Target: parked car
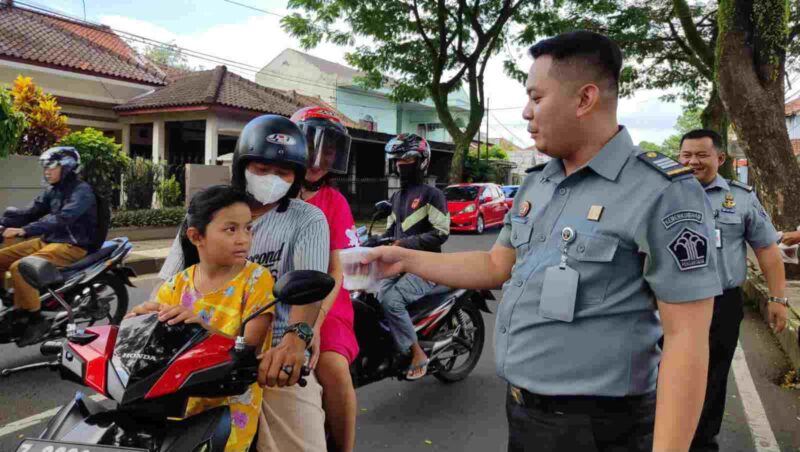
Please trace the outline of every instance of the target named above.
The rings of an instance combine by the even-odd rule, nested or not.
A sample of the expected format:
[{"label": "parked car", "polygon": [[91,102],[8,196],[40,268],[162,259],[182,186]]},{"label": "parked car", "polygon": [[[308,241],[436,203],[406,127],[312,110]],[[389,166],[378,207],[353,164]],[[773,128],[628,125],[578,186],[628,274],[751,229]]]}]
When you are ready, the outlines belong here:
[{"label": "parked car", "polygon": [[511,209],[513,202],[513,200],[519,188],[519,185],[507,185],[501,187],[505,197],[505,202],[508,208]]},{"label": "parked car", "polygon": [[505,202],[505,196],[498,185],[490,183],[475,183],[471,184],[458,184],[447,187],[444,192],[448,204],[448,208],[451,218],[451,231],[473,231],[481,235],[485,229],[493,226],[502,225],[505,214],[509,209]]}]

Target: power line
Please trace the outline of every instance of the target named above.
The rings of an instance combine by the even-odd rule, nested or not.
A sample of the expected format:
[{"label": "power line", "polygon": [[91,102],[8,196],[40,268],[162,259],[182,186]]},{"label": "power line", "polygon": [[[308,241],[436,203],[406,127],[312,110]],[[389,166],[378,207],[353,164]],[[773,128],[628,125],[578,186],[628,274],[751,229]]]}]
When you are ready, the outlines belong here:
[{"label": "power line", "polygon": [[252,10],[261,12],[281,18],[285,18],[286,16],[266,10],[262,9],[249,5],[235,1],[231,0],[224,0],[224,2],[240,6]]}]

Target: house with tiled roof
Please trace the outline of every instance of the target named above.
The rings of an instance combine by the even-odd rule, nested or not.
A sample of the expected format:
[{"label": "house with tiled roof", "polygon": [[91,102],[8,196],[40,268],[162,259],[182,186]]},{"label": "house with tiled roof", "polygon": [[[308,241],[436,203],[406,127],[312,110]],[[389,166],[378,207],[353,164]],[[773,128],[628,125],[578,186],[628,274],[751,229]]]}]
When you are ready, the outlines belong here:
[{"label": "house with tiled roof", "polygon": [[[441,123],[432,100],[428,99],[418,102],[396,103],[389,98],[390,88],[385,86],[380,89],[366,89],[359,85],[358,79],[365,75],[356,69],[291,49],[285,49],[258,72],[255,78],[257,83],[279,89],[293,91],[318,97],[360,123],[369,130],[388,134],[415,133],[430,140],[445,142],[452,142],[451,138]],[[469,98],[463,90],[457,90],[448,97],[451,111],[458,122],[467,123],[469,113]]]},{"label": "house with tiled roof", "polygon": [[107,27],[89,24],[16,6],[9,0],[0,0],[0,87],[9,87],[19,74],[30,78],[45,91],[56,96],[68,120],[68,126],[73,129],[92,127],[99,129],[122,140],[124,126],[112,109],[131,98],[147,93],[166,84],[164,73],[139,55],[124,41]]}]

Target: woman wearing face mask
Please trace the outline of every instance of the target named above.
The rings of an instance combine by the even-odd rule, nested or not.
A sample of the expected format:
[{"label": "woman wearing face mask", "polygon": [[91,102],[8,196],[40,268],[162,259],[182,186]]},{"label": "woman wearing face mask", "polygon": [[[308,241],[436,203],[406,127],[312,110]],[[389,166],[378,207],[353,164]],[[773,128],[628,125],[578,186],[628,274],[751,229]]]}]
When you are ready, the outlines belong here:
[{"label": "woman wearing face mask", "polygon": [[300,194],[301,199],[321,209],[329,224],[331,253],[328,273],[336,280],[336,287],[323,302],[314,329],[311,364],[323,388],[323,405],[326,415],[326,422],[333,444],[331,450],[350,452],[355,448],[356,414],[356,396],[349,370],[349,366],[358,354],[358,345],[353,327],[354,314],[349,292],[342,287],[343,274],[339,254],[339,250],[359,245],[353,218],[347,199],[330,184],[332,174],[347,174],[351,140],[346,128],[335,113],[320,107],[309,107],[296,112],[291,118],[305,134],[308,147],[309,158],[305,177]]},{"label": "woman wearing face mask", "polygon": [[[285,273],[295,270],[328,271],[329,233],[325,216],[318,208],[296,199],[306,172],[307,148],[304,134],[289,119],[274,115],[265,115],[254,119],[244,127],[237,143],[232,168],[232,184],[250,194],[253,218],[252,239],[248,260],[267,267],[276,281]],[[262,358],[258,379],[265,386],[257,443],[258,451],[325,451],[324,414],[322,407],[322,389],[313,374],[308,377],[308,385],[303,388],[295,385],[306,358],[305,353],[313,338],[313,327],[319,311],[319,302],[305,306],[278,305],[273,328],[272,347]],[[191,248],[183,251],[178,240],[173,246],[159,274],[161,280],[167,280],[194,262]]]}]

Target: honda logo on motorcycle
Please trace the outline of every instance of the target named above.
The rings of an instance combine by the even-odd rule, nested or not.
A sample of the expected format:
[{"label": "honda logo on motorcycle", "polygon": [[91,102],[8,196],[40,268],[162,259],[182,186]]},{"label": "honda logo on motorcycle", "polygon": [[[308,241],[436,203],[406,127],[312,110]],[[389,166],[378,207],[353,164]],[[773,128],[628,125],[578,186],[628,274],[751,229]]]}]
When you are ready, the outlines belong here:
[{"label": "honda logo on motorcycle", "polygon": [[266,141],[274,144],[285,145],[294,145],[297,141],[292,137],[285,134],[276,133],[270,135],[266,137]]},{"label": "honda logo on motorcycle", "polygon": [[119,356],[125,359],[142,360],[155,362],[157,359],[155,356],[147,354],[141,353],[124,353]]}]

